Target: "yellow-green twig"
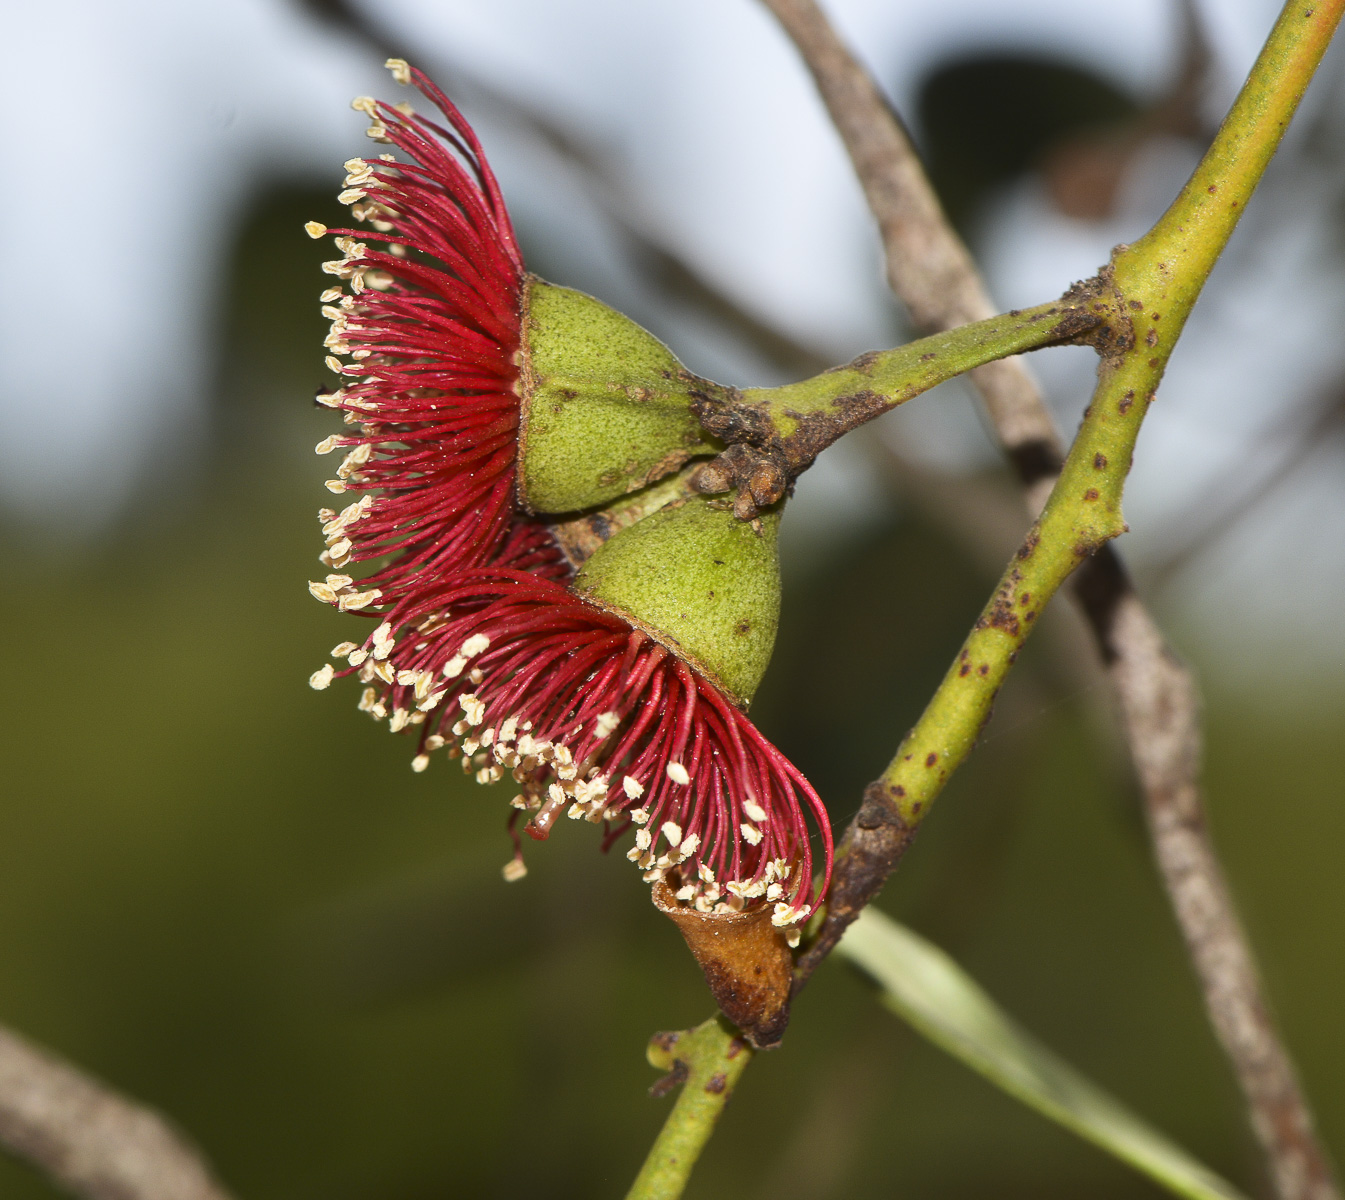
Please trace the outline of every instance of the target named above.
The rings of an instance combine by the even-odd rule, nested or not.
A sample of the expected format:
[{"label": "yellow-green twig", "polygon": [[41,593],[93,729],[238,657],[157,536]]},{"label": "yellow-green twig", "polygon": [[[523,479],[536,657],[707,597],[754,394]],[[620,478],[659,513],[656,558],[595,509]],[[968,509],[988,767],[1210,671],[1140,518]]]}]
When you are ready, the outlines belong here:
[{"label": "yellow-green twig", "polygon": [[[1090,303],[1108,332],[1096,391],[1049,501],[1007,569],[930,703],[866,799],[838,854],[831,899],[819,933],[798,963],[798,982],[804,981],[880,887],[953,771],[965,760],[990,714],[995,697],[1041,610],[1082,561],[1126,528],[1120,503],[1139,429],[1185,320],[1267,166],[1341,18],[1345,0],[1286,4],[1233,107],[1194,175],[1155,228],[1132,246],[1118,248]],[[712,1048],[696,1051],[697,1072],[687,1060],[687,1084],[629,1197],[671,1200],[679,1195],[747,1057],[740,1054],[721,1094],[703,1095],[706,1063],[726,1063],[730,1032],[712,1021],[683,1037],[707,1037]],[[795,430],[786,425],[776,434],[788,438]]]},{"label": "yellow-green twig", "polygon": [[1105,286],[1093,303],[1107,312],[1110,341],[1103,351],[1097,388],[1047,505],[1008,567],[936,693],[878,781],[869,789],[864,810],[841,844],[827,917],[817,938],[800,962],[800,981],[809,975],[886,878],[949,777],[966,758],[991,713],[994,699],[1042,609],[1084,559],[1125,530],[1121,497],[1139,429],[1184,322],[1274,152],[1339,21],[1345,0],[1290,4],[1285,6],[1244,86],[1199,167],[1154,229],[1133,245],[1119,247],[1101,278]]},{"label": "yellow-green twig", "polygon": [[691,1031],[657,1035],[649,1044],[648,1057],[651,1065],[670,1073],[666,1078],[674,1085],[681,1082],[681,1092],[628,1195],[626,1200],[665,1200],[680,1196],[695,1164],[741,1074],[754,1051],[722,1017],[716,1015]]}]

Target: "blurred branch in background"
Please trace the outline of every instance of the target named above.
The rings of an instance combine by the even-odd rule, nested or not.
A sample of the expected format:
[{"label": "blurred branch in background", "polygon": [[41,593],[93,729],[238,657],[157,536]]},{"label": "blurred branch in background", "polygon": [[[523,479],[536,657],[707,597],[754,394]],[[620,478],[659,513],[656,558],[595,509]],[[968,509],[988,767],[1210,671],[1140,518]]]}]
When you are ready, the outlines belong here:
[{"label": "blurred branch in background", "polygon": [[72,1066],[44,1052],[0,1026],[0,1145],[26,1160],[75,1195],[93,1200],[230,1200],[196,1150],[158,1114],[118,1094]]},{"label": "blurred branch in background", "polygon": [[[698,310],[786,373],[808,378],[834,364],[742,308],[646,228],[621,183],[619,171],[598,147],[515,97],[457,66],[450,69],[435,63],[431,72],[448,92],[475,98],[540,142],[570,168],[626,250],[630,263],[650,284],[669,297]],[[368,44],[379,56],[404,58],[428,67],[433,59],[394,37],[379,20],[349,0],[295,0],[302,10]]]},{"label": "blurred branch in background", "polygon": [[[1198,694],[1190,671],[1181,664],[1138,597],[1119,557],[1107,545],[1081,568],[1074,584],[1118,693],[1130,755],[1142,788],[1156,859],[1203,988],[1209,1016],[1239,1081],[1282,1200],[1327,1200],[1338,1195],[1325,1154],[1316,1141],[1311,1115],[1270,1015],[1248,940],[1240,924],[1204,816],[1199,779],[1201,745]],[[889,281],[921,329],[934,331],[993,315],[994,307],[964,245],[946,220],[901,123],[861,64],[841,41],[814,0],[764,0],[798,48],[851,156],[886,247]],[[1061,443],[1038,390],[1020,363],[1008,359],[971,373],[1005,449],[1018,470],[1035,515],[1061,466]],[[853,853],[838,859],[831,908],[818,941],[799,962],[801,983],[813,971],[900,859],[910,840],[887,828],[862,829],[857,816],[846,836]],[[847,897],[847,868],[863,870]]]}]

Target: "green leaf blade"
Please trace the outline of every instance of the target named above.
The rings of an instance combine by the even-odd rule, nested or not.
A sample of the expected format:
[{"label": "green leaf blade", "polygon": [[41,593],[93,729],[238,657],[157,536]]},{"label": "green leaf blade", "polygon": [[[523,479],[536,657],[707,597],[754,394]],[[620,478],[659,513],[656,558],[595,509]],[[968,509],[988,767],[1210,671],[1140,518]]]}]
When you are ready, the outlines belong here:
[{"label": "green leaf blade", "polygon": [[885,915],[869,907],[846,933],[837,949],[880,984],[884,1006],[910,1024],[926,1038],[1024,1104],[1128,1164],[1176,1194],[1196,1200],[1248,1200],[1241,1193],[1092,1082],[1012,1021],[982,988],[943,951]]}]

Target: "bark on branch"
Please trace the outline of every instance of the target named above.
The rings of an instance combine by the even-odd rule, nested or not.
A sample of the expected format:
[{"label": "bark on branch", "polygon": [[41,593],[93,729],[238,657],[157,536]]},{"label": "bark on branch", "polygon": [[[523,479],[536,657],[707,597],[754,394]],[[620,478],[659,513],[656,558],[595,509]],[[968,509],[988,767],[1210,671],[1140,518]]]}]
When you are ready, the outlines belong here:
[{"label": "bark on branch", "polygon": [[[1158,865],[1202,987],[1210,1020],[1237,1077],[1281,1200],[1338,1200],[1339,1195],[1287,1052],[1280,1040],[1205,821],[1199,780],[1200,727],[1197,689],[1139,599],[1117,554],[1107,545],[1079,571],[1074,584],[1117,691],[1129,751],[1139,780]],[[889,282],[921,329],[933,331],[988,317],[995,310],[968,252],[947,221],[902,125],[865,69],[842,42],[814,0],[764,0],[801,53],[850,156],[884,241]],[[1061,442],[1034,382],[1018,362],[1002,359],[970,374],[1005,450],[1019,472],[1033,515],[1040,511],[1061,465]],[[832,891],[847,901],[830,914],[818,940],[798,964],[800,987],[897,864],[910,840],[873,818],[867,799],[841,844]]]},{"label": "bark on branch", "polygon": [[0,1145],[36,1167],[71,1193],[89,1200],[231,1200],[214,1178],[200,1154],[157,1113],[121,1096],[69,1064],[37,1048],[11,1031],[0,1028]]}]

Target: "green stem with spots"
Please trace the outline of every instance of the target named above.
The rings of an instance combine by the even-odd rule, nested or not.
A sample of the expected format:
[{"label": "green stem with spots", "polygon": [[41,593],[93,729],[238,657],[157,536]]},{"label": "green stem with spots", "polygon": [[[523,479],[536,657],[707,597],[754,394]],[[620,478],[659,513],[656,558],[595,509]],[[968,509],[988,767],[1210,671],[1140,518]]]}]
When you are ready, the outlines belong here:
[{"label": "green stem with spots", "polygon": [[669,1080],[682,1079],[682,1090],[628,1195],[626,1200],[667,1200],[681,1195],[697,1160],[741,1074],[752,1057],[752,1049],[723,1018],[717,1015],[690,1031],[657,1035],[649,1044],[647,1055],[652,1066],[670,1072]]},{"label": "green stem with spots", "polygon": [[1141,424],[1187,316],[1275,150],[1340,19],[1345,0],[1287,4],[1243,88],[1200,165],[1165,215],[1142,240],[1116,251],[1109,272],[1109,293],[1093,301],[1098,310],[1107,308],[1117,342],[1102,359],[1096,391],[1046,507],[1008,567],[936,694],[880,779],[901,821],[912,827],[922,819],[945,782],[970,751],[991,710],[993,700],[1043,606],[1087,556],[1126,530],[1121,508],[1123,489]]},{"label": "green stem with spots", "polygon": [[[803,448],[810,419],[836,420],[838,400],[872,391],[881,405],[870,417],[961,371],[1036,345],[1079,339],[1081,330],[1105,329],[1105,338],[1093,338],[1103,351],[1097,389],[1047,505],[1013,558],[940,686],[881,777],[871,786],[837,856],[830,901],[819,931],[797,963],[796,986],[803,983],[886,879],[949,777],[965,759],[990,715],[994,699],[1043,607],[1085,558],[1126,529],[1120,505],[1139,429],[1185,320],[1276,148],[1341,18],[1345,0],[1297,0],[1285,6],[1230,113],[1191,179],[1156,226],[1133,246],[1119,247],[1091,293],[1060,303],[997,318],[922,340],[946,348],[938,358],[923,361],[920,341],[797,385],[742,394],[746,403],[701,414],[711,432],[724,436],[712,421],[724,412],[759,413],[753,444]],[[628,1197],[644,1200],[676,1200],[746,1060],[746,1050],[729,1059],[732,1032],[716,1019],[683,1036],[655,1065],[686,1064],[687,1085]],[[1072,323],[1065,333],[1032,341],[1051,325],[1051,310]],[[704,1091],[717,1070],[723,1073],[723,1092]],[[1078,305],[1086,305],[1092,316],[1081,322]]]},{"label": "green stem with spots", "polygon": [[850,431],[939,384],[988,363],[1044,346],[1093,341],[1104,334],[1105,317],[1092,302],[1099,283],[1078,285],[1058,301],[1011,312],[926,337],[889,350],[866,353],[849,364],[790,385],[742,390],[706,383],[694,394],[693,409],[706,431],[728,444],[728,449],[697,475],[696,487],[710,493],[737,489],[734,514],[748,520],[784,497],[790,482],[809,467],[820,452]]},{"label": "green stem with spots", "polygon": [[809,462],[820,449],[808,429],[823,423],[830,440],[944,382],[991,361],[1051,345],[1080,340],[1101,323],[1099,317],[1087,304],[1087,295],[1080,293],[1028,309],[1018,310],[935,334],[886,351],[869,352],[850,363],[803,381],[772,388],[745,389],[740,400],[768,419],[790,461],[800,456],[790,450],[807,451]]}]

